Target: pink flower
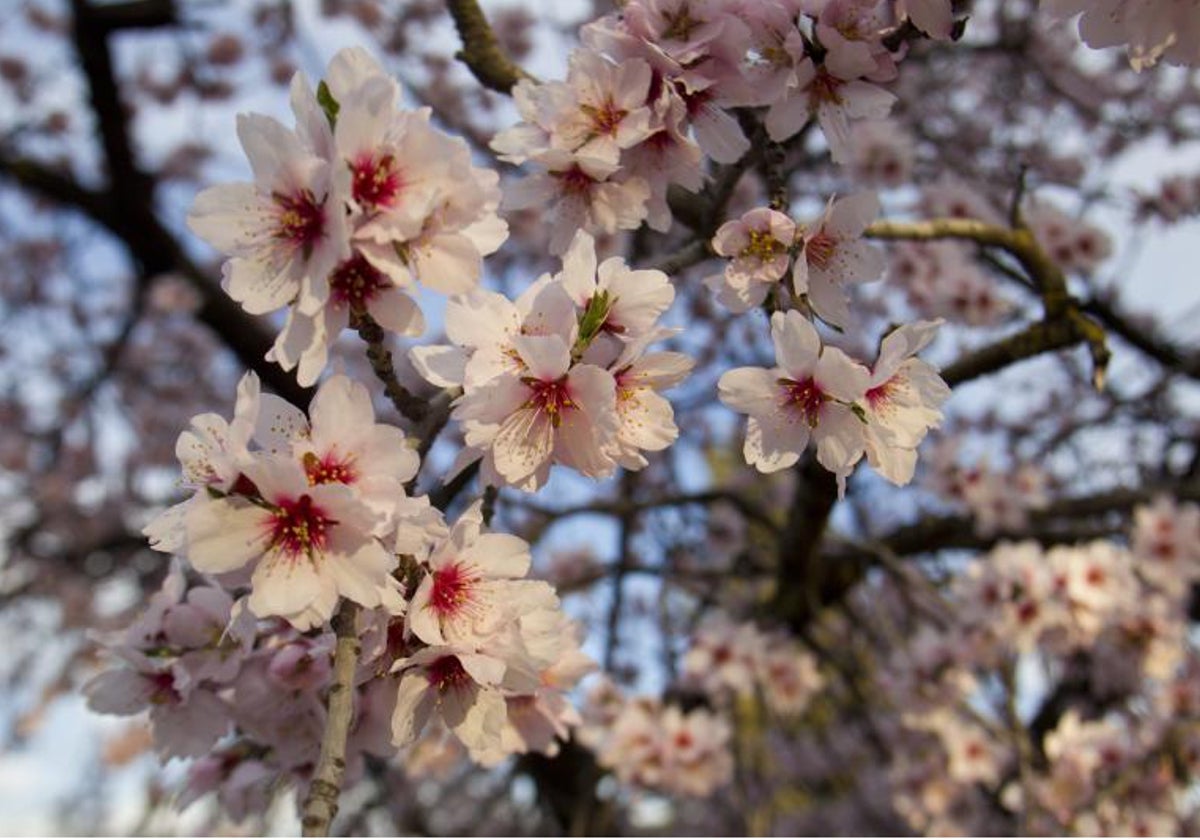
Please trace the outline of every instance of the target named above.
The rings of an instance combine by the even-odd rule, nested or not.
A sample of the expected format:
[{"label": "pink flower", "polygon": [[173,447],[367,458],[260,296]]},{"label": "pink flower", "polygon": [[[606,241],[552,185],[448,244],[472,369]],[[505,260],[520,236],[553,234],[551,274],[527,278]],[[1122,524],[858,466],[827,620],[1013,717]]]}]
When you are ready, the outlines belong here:
[{"label": "pink flower", "polygon": [[838,199],[832,199],[821,219],[803,230],[803,251],[795,260],[792,277],[793,286],[797,295],[805,295],[815,313],[829,324],[845,328],[851,318],[847,300],[841,284],[871,281],[881,277],[885,266],[884,255],[879,248],[862,240],[863,232],[880,211],[878,197],[872,192],[860,192]]},{"label": "pink flower", "polygon": [[573,468],[587,476],[596,478],[610,475],[616,466],[612,452],[618,428],[615,391],[616,386],[611,372],[591,364],[572,364],[570,347],[560,335],[519,336],[514,339],[515,350],[527,369],[523,375],[504,374],[462,396],[452,415],[466,424],[466,443],[486,450],[496,473],[504,482],[525,488],[536,488],[546,481],[551,463],[560,463]]},{"label": "pink flower", "polygon": [[836,348],[822,347],[817,331],[798,311],[773,314],[771,324],[778,366],[771,369],[752,367],[737,368],[724,374],[719,381],[720,401],[749,417],[743,452],[747,462],[763,472],[775,472],[794,465],[811,440],[816,443],[818,461],[837,476],[840,489],[844,492],[845,479],[865,451],[864,423],[850,407],[864,397],[869,381],[869,371]]},{"label": "pink flower", "polygon": [[761,304],[772,286],[786,274],[791,261],[791,251],[796,241],[796,225],[786,214],[764,207],[750,210],[737,220],[726,222],[717,231],[712,240],[712,248],[718,255],[732,258],[722,274],[707,278],[706,285],[718,292],[720,302],[733,312],[744,312]]}]

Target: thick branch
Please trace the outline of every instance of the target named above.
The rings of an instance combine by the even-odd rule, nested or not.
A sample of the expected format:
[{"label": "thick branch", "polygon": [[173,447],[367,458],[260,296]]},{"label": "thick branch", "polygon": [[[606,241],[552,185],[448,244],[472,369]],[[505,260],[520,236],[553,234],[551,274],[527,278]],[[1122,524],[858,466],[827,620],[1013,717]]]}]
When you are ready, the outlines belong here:
[{"label": "thick branch", "polygon": [[332,822],[338,811],[338,800],[345,771],[346,744],[353,715],[354,689],[354,676],[361,650],[357,629],[358,605],[349,600],[345,600],[331,623],[337,638],[333,665],[333,682],[329,690],[328,711],[318,760],[303,808],[302,827],[304,836],[327,836]]}]

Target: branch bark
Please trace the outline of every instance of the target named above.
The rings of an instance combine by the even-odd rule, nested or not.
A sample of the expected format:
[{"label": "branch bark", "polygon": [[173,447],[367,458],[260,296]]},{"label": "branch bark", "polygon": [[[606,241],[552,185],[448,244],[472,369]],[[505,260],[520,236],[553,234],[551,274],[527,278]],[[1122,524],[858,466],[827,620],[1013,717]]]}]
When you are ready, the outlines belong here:
[{"label": "branch bark", "polygon": [[332,623],[337,638],[333,669],[333,682],[329,690],[328,712],[318,760],[303,807],[302,828],[303,836],[328,836],[331,824],[338,811],[338,801],[345,772],[346,743],[353,716],[354,694],[354,676],[361,650],[357,631],[358,605],[349,600],[344,600]]}]

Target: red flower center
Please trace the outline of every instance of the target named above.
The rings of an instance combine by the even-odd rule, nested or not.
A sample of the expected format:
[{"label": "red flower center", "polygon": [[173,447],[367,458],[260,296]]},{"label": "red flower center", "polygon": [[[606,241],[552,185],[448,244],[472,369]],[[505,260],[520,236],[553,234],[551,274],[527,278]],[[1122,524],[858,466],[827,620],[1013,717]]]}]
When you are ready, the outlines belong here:
[{"label": "red flower center", "polygon": [[303,554],[310,557],[315,552],[323,552],[328,544],[329,526],[337,523],[328,517],[322,509],[313,503],[312,497],[306,494],[297,499],[283,498],[277,501],[277,506],[269,521],[270,535],[270,545],[293,560]]},{"label": "red flower center", "polygon": [[325,484],[352,484],[357,478],[357,472],[354,466],[354,460],[350,457],[339,457],[334,450],[322,457],[310,452],[303,455],[303,464],[310,486]]},{"label": "red flower center", "polygon": [[784,393],[785,404],[796,407],[805,418],[809,425],[814,428],[818,425],[820,412],[823,405],[829,398],[811,376],[800,381],[785,379],[780,380]]},{"label": "red flower center", "polygon": [[578,406],[571,397],[567,376],[554,380],[541,380],[531,377],[523,378],[522,382],[530,389],[530,396],[524,407],[536,409],[547,414],[550,418],[553,426],[557,427],[561,424],[563,413]]},{"label": "red flower center", "polygon": [[352,194],[355,201],[362,205],[370,207],[387,207],[392,205],[403,184],[393,156],[389,154],[382,155],[377,159],[372,155],[366,154],[359,157],[352,167]]},{"label": "red flower center", "polygon": [[443,692],[470,680],[469,676],[456,656],[451,655],[438,658],[429,664],[427,670],[427,675],[430,682],[439,692]]},{"label": "red flower center", "polygon": [[275,233],[276,238],[302,249],[309,250],[324,236],[325,220],[324,208],[318,203],[310,190],[302,190],[289,197],[278,193],[272,195],[278,211],[277,226]]},{"label": "red flower center", "polygon": [[473,588],[480,578],[461,564],[454,562],[432,572],[432,587],[430,595],[430,605],[440,617],[452,616],[464,609],[472,600]]},{"label": "red flower center", "polygon": [[578,165],[574,165],[569,169],[562,172],[550,173],[559,180],[563,193],[567,195],[587,195],[597,181],[590,176]]},{"label": "red flower center", "polygon": [[827,268],[837,248],[838,241],[822,228],[805,243],[805,256],[809,266],[823,269]]},{"label": "red flower center", "polygon": [[368,303],[375,298],[378,293],[390,285],[385,275],[373,266],[360,254],[356,254],[337,267],[329,277],[331,299],[336,306],[348,306],[355,311],[364,311]]}]

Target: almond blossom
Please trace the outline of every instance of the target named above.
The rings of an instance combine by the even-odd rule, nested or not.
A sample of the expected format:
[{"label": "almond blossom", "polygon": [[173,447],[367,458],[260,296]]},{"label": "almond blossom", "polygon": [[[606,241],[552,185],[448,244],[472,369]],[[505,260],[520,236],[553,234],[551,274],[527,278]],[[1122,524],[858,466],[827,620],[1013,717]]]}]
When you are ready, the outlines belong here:
[{"label": "almond blossom", "polygon": [[861,405],[866,419],[865,440],[868,463],[890,481],[901,486],[910,481],[915,468],[917,447],[931,428],[936,427],[942,419],[941,406],[949,396],[950,390],[931,365],[915,357],[933,340],[941,321],[921,322],[901,326],[887,335],[882,341],[879,356],[872,368],[870,382]]},{"label": "almond blossom", "polygon": [[869,371],[837,348],[823,347],[815,328],[798,311],[776,312],[770,322],[778,366],[774,368],[743,367],[726,372],[719,381],[720,401],[749,417],[743,451],[747,462],[763,472],[774,472],[795,465],[811,440],[817,446],[817,461],[837,476],[840,492],[844,492],[845,479],[865,452],[865,425],[850,407],[865,396],[869,382]]},{"label": "almond blossom", "polygon": [[787,273],[796,237],[796,224],[789,216],[772,209],[763,207],[750,210],[739,219],[724,223],[717,231],[711,242],[712,249],[717,255],[732,258],[721,274],[706,278],[706,284],[717,293],[721,303],[734,312],[743,312],[762,304],[773,285]]},{"label": "almond blossom", "polygon": [[831,199],[821,219],[803,228],[802,252],[794,262],[792,281],[795,293],[804,296],[815,313],[829,324],[844,328],[850,321],[848,302],[842,289],[844,284],[870,281],[881,277],[885,266],[884,255],[878,247],[862,241],[861,237],[872,220],[878,216],[880,209],[878,197],[873,192],[860,192],[845,197]]}]

